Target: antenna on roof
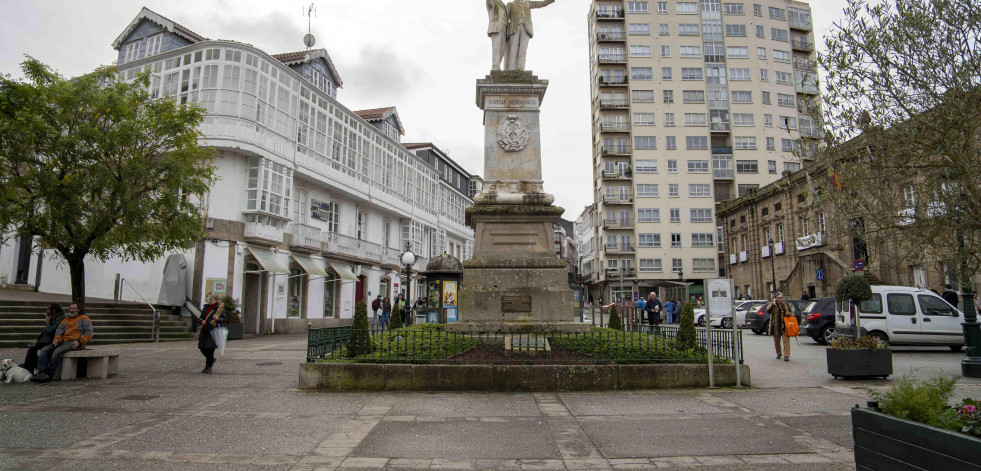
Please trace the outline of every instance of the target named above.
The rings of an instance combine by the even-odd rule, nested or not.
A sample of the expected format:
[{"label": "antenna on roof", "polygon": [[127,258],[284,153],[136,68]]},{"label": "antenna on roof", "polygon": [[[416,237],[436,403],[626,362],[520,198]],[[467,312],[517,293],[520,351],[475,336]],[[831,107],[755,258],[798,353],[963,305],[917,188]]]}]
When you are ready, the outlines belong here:
[{"label": "antenna on roof", "polygon": [[315,37],[312,35],[312,31],[311,27],[312,23],[312,16],[316,16],[316,7],[312,2],[306,9],[305,15],[308,16],[308,33],[304,36],[303,41],[308,49],[312,48],[316,41]]}]

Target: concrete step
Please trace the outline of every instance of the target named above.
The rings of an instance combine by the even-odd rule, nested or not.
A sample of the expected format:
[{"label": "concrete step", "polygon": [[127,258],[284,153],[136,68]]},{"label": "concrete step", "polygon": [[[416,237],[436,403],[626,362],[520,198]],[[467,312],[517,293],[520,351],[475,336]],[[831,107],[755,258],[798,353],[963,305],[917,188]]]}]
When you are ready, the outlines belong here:
[{"label": "concrete step", "polygon": [[[149,313],[140,313],[136,314],[126,313],[115,313],[111,314],[91,314],[87,316],[93,321],[100,320],[135,320],[152,319],[153,315]],[[0,311],[0,323],[8,319],[12,320],[17,319],[40,319],[43,323],[44,317],[43,313],[32,313],[4,312]],[[161,313],[159,319],[166,320],[178,320],[183,319],[181,316]]]},{"label": "concrete step", "polygon": [[[88,344],[92,346],[131,343],[147,343],[153,341],[149,336],[141,337],[133,336],[128,338],[124,337],[116,338],[103,338],[97,339],[95,338]],[[10,341],[0,340],[0,349],[22,349],[26,352],[28,342],[20,341]],[[181,341],[192,340],[195,338],[193,334],[188,334],[185,336],[167,336],[161,335],[159,340],[162,342],[171,341]],[[23,353],[15,357],[18,362],[23,360]]]}]

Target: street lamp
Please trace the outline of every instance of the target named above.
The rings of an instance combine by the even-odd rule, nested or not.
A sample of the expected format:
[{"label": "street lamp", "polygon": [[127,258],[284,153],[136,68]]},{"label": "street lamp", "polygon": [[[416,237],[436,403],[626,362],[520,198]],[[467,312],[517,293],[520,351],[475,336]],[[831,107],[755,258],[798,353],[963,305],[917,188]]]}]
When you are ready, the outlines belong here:
[{"label": "street lamp", "polygon": [[[401,263],[405,265],[406,275],[406,282],[405,282],[407,302],[406,303],[407,306],[411,305],[412,301],[411,292],[411,277],[412,267],[416,260],[416,255],[411,250],[411,243],[407,240],[405,246],[405,251],[401,254],[400,259]],[[413,319],[408,315],[409,323],[411,323]]]},{"label": "street lamp", "polygon": [[682,288],[683,296],[681,297],[682,301],[683,302],[687,302],[688,293],[687,292],[687,284],[684,283],[684,273],[683,268],[679,268],[678,274],[679,278],[679,281],[683,284]]},{"label": "street lamp", "polygon": [[774,242],[772,238],[768,240],[768,245],[770,254],[771,264],[771,273],[773,282],[772,287],[770,291],[770,299],[775,299],[775,294],[777,289],[775,271],[775,264],[774,257],[775,259]]},{"label": "street lamp", "polygon": [[624,266],[620,266],[619,271],[620,272],[619,281],[620,286],[619,293],[619,300],[623,300],[623,281],[626,271],[626,267]]}]

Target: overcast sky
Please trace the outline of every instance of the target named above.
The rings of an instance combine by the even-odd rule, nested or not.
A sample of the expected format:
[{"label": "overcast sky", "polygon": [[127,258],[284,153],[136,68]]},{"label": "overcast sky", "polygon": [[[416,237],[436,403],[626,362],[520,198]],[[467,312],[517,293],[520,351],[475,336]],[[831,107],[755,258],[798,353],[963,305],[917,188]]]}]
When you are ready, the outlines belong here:
[{"label": "overcast sky", "polygon": [[[483,174],[482,114],[475,104],[475,80],[486,75],[490,68],[490,42],[486,35],[487,17],[483,0],[315,0],[316,15],[311,22],[318,48],[327,48],[345,85],[338,92],[338,101],[353,110],[396,105],[406,131],[403,142],[433,142],[470,173]],[[79,75],[116,59],[111,44],[144,6],[208,38],[247,42],[271,54],[303,50],[302,37],[307,31],[306,2],[283,0],[148,0],[141,3],[128,0],[0,0],[0,73],[20,77],[19,63],[29,54],[67,76]],[[558,0],[547,8],[533,10],[536,35],[530,43],[526,67],[550,84],[542,105],[541,121],[543,170],[546,191],[555,195],[557,204],[567,209],[563,217],[573,221],[592,200],[589,70],[587,23],[590,0]],[[811,2],[817,44],[823,44],[822,37],[840,17],[846,0],[816,0]]]}]

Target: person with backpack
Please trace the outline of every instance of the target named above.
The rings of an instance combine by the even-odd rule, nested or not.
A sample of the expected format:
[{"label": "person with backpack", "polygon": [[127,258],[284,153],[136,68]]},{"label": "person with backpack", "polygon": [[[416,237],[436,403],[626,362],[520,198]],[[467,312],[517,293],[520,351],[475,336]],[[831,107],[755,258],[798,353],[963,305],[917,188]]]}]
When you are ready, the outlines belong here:
[{"label": "person with backpack", "polygon": [[378,321],[379,321],[378,317],[379,309],[381,308],[382,300],[380,293],[376,298],[376,299],[372,301],[371,306],[373,313],[372,325],[378,325]]}]

